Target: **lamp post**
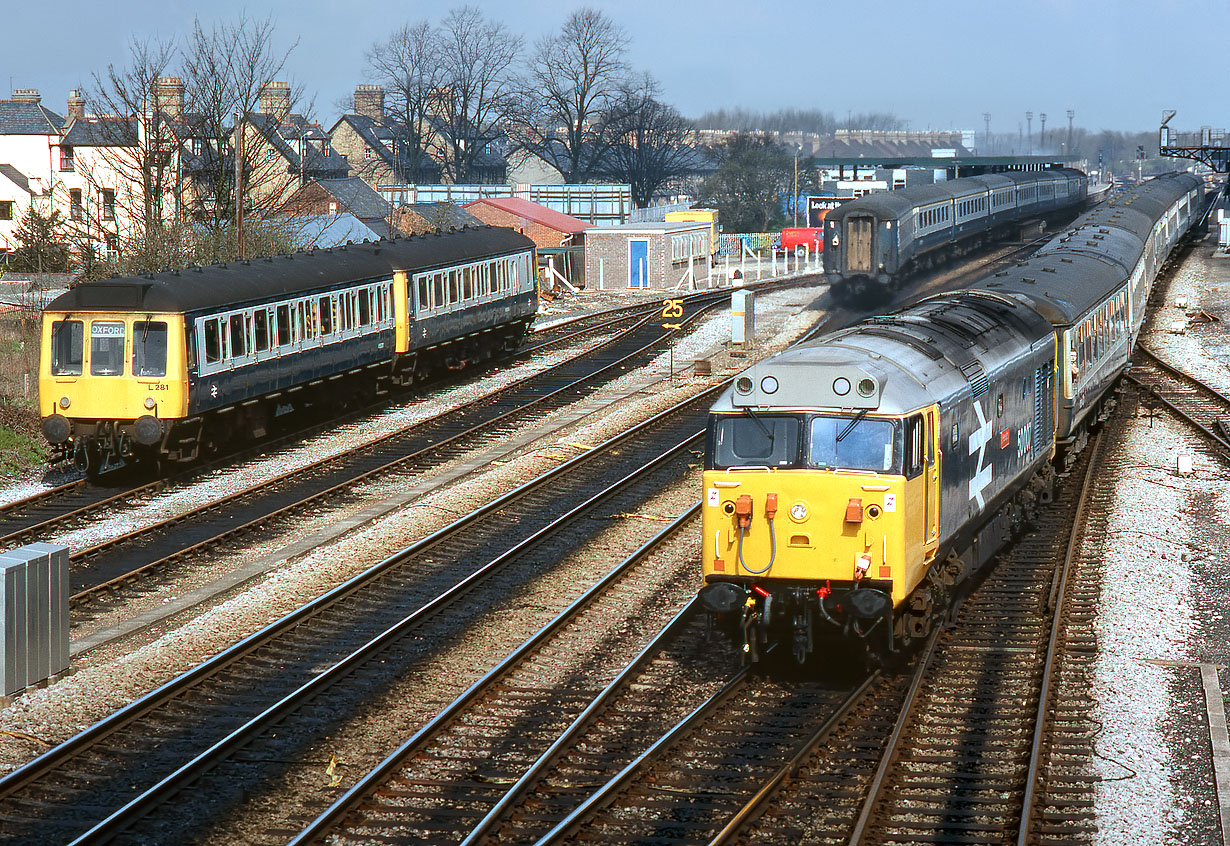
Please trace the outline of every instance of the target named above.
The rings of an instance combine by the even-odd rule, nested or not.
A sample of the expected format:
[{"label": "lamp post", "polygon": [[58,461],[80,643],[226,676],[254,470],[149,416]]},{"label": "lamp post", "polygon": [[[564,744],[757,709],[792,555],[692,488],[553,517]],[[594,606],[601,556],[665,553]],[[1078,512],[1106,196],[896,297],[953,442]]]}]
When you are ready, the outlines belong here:
[{"label": "lamp post", "polygon": [[798,220],[797,210],[798,198],[798,161],[801,150],[801,144],[795,144],[794,167],[794,182],[792,206],[793,206],[793,225],[797,228]]},{"label": "lamp post", "polygon": [[984,111],[983,116],[985,125],[984,140],[986,146],[986,150],[982,155],[989,155],[991,151],[989,124],[991,117],[991,113]]},{"label": "lamp post", "polygon": [[1040,152],[1045,152],[1045,128],[1047,115],[1044,113],[1040,113],[1041,128],[1040,131]]},{"label": "lamp post", "polygon": [[1032,125],[1033,111],[1026,111],[1027,125],[1028,155],[1032,156]]},{"label": "lamp post", "polygon": [[1073,126],[1074,110],[1069,108],[1066,112],[1069,123],[1068,139],[1067,144],[1067,151],[1068,155],[1072,155],[1072,142]]}]

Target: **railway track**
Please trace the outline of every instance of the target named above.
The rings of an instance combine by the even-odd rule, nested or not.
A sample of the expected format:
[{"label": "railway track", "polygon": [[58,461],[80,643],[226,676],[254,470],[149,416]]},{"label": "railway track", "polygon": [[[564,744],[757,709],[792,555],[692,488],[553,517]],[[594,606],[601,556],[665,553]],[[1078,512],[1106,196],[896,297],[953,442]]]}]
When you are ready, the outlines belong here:
[{"label": "railway track", "polygon": [[[74,553],[71,558],[70,587],[75,626],[80,625],[97,613],[125,600],[130,590],[147,588],[150,578],[172,564],[278,520],[288,519],[315,505],[326,503],[332,506],[347,498],[358,484],[390,472],[417,473],[441,465],[467,451],[504,439],[651,358],[667,337],[661,327],[641,319],[637,327],[583,356],[519,381],[464,406],[386,436],[343,455],[330,457],[252,486],[190,512],[140,528]],[[721,300],[701,301],[683,319],[685,324],[694,321]]]},{"label": "railway track", "polygon": [[1092,629],[1098,582],[1074,577],[1091,563],[1090,555],[1111,490],[1090,483],[1099,479],[1105,436],[1085,450],[1070,482],[1040,514],[1035,528],[1010,547],[958,611],[952,624],[934,632],[899,690],[882,684],[873,689],[874,703],[893,703],[891,707],[856,707],[854,716],[776,775],[771,784],[742,810],[713,842],[895,844],[930,843],[1072,843],[1087,839],[1093,827],[1091,812],[1094,781],[1089,775],[1094,734],[1087,680],[1097,646]]},{"label": "railway track", "polygon": [[[54,532],[62,532],[119,506],[189,484],[235,462],[300,444],[305,439],[366,418],[372,414],[406,400],[404,395],[397,399],[374,404],[363,409],[268,439],[244,449],[159,479],[142,479],[139,468],[128,468],[109,474],[97,483],[83,478],[75,479],[22,499],[0,505],[0,549],[49,538]],[[554,324],[535,333],[535,339],[508,360],[515,361],[578,343],[606,333],[617,333],[643,323],[661,310],[660,302],[650,302],[580,316]],[[720,300],[717,292],[706,291],[690,297],[699,306]],[[439,379],[430,386],[437,388],[461,379]]]},{"label": "railway track", "polygon": [[[635,509],[638,502],[687,473],[694,459],[710,397],[702,394],[561,466],[390,558],[123,709],[0,780],[0,813],[7,835],[23,842],[88,842],[115,837],[151,842],[183,842],[207,829],[226,809],[261,790],[261,785],[296,761],[304,745],[332,731],[351,714],[369,707],[387,685],[433,659],[438,650],[474,629],[477,618],[514,602],[532,580],[547,578],[572,549],[591,540],[609,514]],[[287,811],[307,823],[317,810],[306,807]],[[492,636],[508,636],[496,614]],[[279,794],[284,811],[295,799]]]},{"label": "railway track", "polygon": [[[327,835],[338,840],[377,839],[395,834],[400,842],[460,841],[469,832],[496,825],[509,807],[518,807],[564,742],[598,719],[611,730],[633,685],[647,691],[676,690],[682,695],[659,698],[650,720],[645,710],[629,712],[628,721],[654,722],[687,712],[693,698],[719,687],[722,671],[737,659],[731,650],[704,650],[706,630],[695,603],[691,574],[685,567],[674,570],[677,583],[667,606],[642,600],[640,608],[653,607],[648,616],[625,604],[634,581],[646,578],[635,566],[683,529],[696,529],[697,502],[463,694],[359,781],[295,838],[294,843],[314,842]],[[611,629],[611,619],[623,620],[631,616],[638,621],[595,643],[593,632]],[[616,761],[635,754],[636,744],[627,736]]]},{"label": "railway track", "polygon": [[1143,344],[1138,344],[1133,359],[1133,366],[1126,378],[1140,389],[1141,402],[1148,408],[1164,407],[1191,426],[1226,455],[1230,457],[1230,397],[1163,359]]}]

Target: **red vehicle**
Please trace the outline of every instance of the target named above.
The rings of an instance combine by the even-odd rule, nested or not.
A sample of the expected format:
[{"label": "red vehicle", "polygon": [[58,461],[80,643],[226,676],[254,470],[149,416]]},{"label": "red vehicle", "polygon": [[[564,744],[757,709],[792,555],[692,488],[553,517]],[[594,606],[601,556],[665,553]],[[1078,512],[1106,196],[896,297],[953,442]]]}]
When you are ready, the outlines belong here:
[{"label": "red vehicle", "polygon": [[790,249],[803,248],[813,253],[817,253],[823,250],[824,240],[822,228],[801,228],[784,228],[781,234],[779,246],[783,249]]}]

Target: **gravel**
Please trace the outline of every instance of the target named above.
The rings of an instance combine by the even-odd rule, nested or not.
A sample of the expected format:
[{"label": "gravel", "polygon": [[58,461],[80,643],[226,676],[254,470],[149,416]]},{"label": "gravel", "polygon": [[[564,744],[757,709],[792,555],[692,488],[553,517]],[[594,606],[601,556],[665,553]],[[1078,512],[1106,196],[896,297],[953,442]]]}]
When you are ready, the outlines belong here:
[{"label": "gravel", "polygon": [[[1186,666],[1206,662],[1225,664],[1230,640],[1230,617],[1226,584],[1230,545],[1226,529],[1230,508],[1230,477],[1224,457],[1212,453],[1179,423],[1164,413],[1152,419],[1141,414],[1132,423],[1126,440],[1115,448],[1126,469],[1120,472],[1110,535],[1101,553],[1104,569],[1094,687],[1102,729],[1097,740],[1096,774],[1101,778],[1096,799],[1099,845],[1166,846],[1199,843],[1221,843],[1204,696],[1198,667]],[[1221,323],[1192,325],[1182,335],[1170,332],[1171,324],[1185,322],[1188,310],[1201,309],[1229,317],[1225,292],[1230,285],[1230,263],[1209,258],[1209,244],[1196,248],[1174,277],[1165,303],[1144,343],[1164,358],[1222,390],[1230,390],[1230,339]],[[1196,471],[1189,477],[1178,477],[1176,463],[1180,454],[1193,456]],[[1175,304],[1186,299],[1187,309]]]},{"label": "gravel", "polygon": [[[44,687],[28,690],[0,713],[0,772],[6,772],[141,695],[376,562],[535,475],[557,466],[559,459],[612,436],[748,365],[749,359],[731,357],[724,344],[729,337],[729,318],[720,312],[677,340],[675,382],[664,382],[670,356],[662,356],[647,369],[626,375],[591,398],[613,403],[606,411],[554,432],[549,438],[457,482],[426,494],[406,507],[286,564],[238,591],[174,617],[133,638],[95,649],[74,661],[74,672]],[[194,503],[210,500],[358,442],[372,439],[389,427],[430,415],[547,365],[537,362],[491,373],[475,382],[314,439],[301,446],[217,472],[199,482],[137,505],[73,533],[72,538],[91,540]],[[320,509],[280,534],[256,537],[229,553],[216,553],[143,599],[129,603],[113,617],[127,616],[170,602],[245,563],[277,555],[283,546],[391,494],[405,484],[394,476],[371,483],[343,509]],[[812,320],[805,312],[822,289],[794,290],[759,297],[758,352],[766,354],[782,347]],[[681,372],[680,361],[704,356],[713,360],[713,379],[700,379]],[[608,291],[592,298],[577,296],[573,305],[588,310],[609,307],[616,297]],[[646,538],[659,527],[651,522],[645,526]],[[470,674],[473,666],[468,660],[460,665]]]}]

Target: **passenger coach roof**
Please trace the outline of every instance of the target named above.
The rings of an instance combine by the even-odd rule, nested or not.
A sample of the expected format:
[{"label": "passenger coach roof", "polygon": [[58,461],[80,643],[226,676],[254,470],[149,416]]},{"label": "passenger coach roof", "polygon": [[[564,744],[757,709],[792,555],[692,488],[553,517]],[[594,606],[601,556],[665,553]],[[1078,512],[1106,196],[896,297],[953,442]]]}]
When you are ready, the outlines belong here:
[{"label": "passenger coach roof", "polygon": [[1042,171],[1018,172],[1006,172],[975,177],[966,177],[933,184],[917,186],[890,191],[873,193],[844,204],[829,212],[827,219],[840,218],[852,213],[871,213],[880,217],[899,218],[907,210],[918,204],[962,197],[975,193],[982,193],[989,189],[1006,185],[1036,182],[1044,179],[1080,177],[1084,175],[1079,171],[1065,168]]},{"label": "passenger coach roof", "polygon": [[971,288],[1016,296],[1027,300],[1055,325],[1070,325],[1123,285],[1144,252],[1144,246],[1156,219],[1199,182],[1184,173],[1154,179],[1133,192],[1101,205],[1085,214],[1050,241],[1030,259],[977,281]]},{"label": "passenger coach roof", "polygon": [[338,285],[388,277],[396,270],[414,271],[424,268],[459,263],[532,247],[533,241],[511,229],[489,226],[386,241],[368,242],[329,249],[240,261],[145,276],[107,279],[84,283],[59,296],[46,307],[50,311],[95,311],[188,312],[233,306],[307,293]]}]

